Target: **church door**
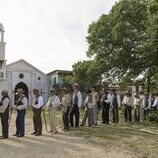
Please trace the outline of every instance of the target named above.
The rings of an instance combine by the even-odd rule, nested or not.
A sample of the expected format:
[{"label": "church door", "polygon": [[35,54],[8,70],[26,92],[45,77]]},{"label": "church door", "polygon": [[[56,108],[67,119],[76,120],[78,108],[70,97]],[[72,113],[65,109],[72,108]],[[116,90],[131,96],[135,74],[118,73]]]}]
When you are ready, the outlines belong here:
[{"label": "church door", "polygon": [[18,96],[16,94],[18,88],[22,88],[26,97],[27,97],[28,100],[29,98],[28,88],[27,85],[23,82],[18,83],[15,87],[15,97],[13,98],[15,98],[14,102],[16,103],[17,99],[18,101]]}]

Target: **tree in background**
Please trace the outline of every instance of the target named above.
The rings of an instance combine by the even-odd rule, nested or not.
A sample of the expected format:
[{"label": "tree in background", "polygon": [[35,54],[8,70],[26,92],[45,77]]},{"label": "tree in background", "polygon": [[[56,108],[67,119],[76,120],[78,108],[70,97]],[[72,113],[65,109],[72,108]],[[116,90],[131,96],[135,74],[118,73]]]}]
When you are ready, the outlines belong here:
[{"label": "tree in background", "polygon": [[111,10],[108,14],[101,15],[99,19],[95,22],[89,25],[87,38],[88,46],[87,56],[94,60],[86,61],[80,61],[73,65],[73,70],[75,81],[87,86],[94,84],[101,84],[102,76],[106,77],[106,82],[117,83],[121,82],[121,86],[123,87],[127,84],[126,82],[131,83],[131,80],[135,79],[141,75],[147,82],[147,91],[150,91],[149,87],[151,84],[151,80],[158,70],[158,5],[158,0],[121,0],[115,4]]},{"label": "tree in background", "polygon": [[100,71],[99,67],[97,67],[97,63],[96,62],[92,60],[87,60],[89,61],[79,61],[72,66],[73,68],[73,77],[74,75],[73,81],[79,83],[81,87],[81,89],[85,89],[84,90],[89,88],[94,84],[99,84],[100,79],[101,80],[100,74],[99,70]]},{"label": "tree in background", "polygon": [[124,75],[129,75],[137,76],[146,70],[148,67],[145,60],[141,60],[144,59],[142,48],[142,42],[147,38],[145,32],[148,24],[147,9],[147,2],[144,0],[122,0],[117,3],[113,7],[108,15],[102,15],[98,21],[93,23],[89,26],[87,39],[89,46],[88,50],[87,55],[91,57],[91,56],[95,55],[95,59],[99,61],[103,65],[102,69],[102,73],[104,73],[112,76],[118,78],[124,77]]}]

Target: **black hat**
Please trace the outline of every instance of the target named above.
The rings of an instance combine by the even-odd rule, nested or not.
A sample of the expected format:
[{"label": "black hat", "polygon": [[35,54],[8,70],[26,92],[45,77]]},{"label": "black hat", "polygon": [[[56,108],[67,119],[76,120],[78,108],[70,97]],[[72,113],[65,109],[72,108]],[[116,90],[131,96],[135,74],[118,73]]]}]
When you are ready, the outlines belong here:
[{"label": "black hat", "polygon": [[91,90],[88,90],[87,93],[88,94],[92,92]]}]

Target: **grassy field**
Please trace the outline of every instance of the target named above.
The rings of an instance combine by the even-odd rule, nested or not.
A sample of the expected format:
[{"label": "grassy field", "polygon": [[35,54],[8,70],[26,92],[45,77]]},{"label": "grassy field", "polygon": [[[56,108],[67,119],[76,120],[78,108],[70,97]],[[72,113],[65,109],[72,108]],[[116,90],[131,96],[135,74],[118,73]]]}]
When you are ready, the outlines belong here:
[{"label": "grassy field", "polygon": [[[77,128],[71,128],[70,132],[66,133],[68,134],[86,138],[89,142],[90,142],[104,146],[108,149],[111,148],[115,148],[126,151],[131,153],[135,153],[136,157],[147,158],[149,157],[154,158],[158,158],[158,124],[151,123],[146,121],[146,122],[139,124],[131,123],[133,124],[126,123],[124,122],[123,115],[124,114],[120,113],[120,120],[119,124],[115,124],[105,125],[101,123],[97,126],[88,127],[88,126],[81,127]],[[56,118],[57,126],[62,129],[61,111],[57,111]],[[83,112],[81,112],[81,120],[83,117]],[[100,121],[98,122],[101,122],[101,118]]]}]

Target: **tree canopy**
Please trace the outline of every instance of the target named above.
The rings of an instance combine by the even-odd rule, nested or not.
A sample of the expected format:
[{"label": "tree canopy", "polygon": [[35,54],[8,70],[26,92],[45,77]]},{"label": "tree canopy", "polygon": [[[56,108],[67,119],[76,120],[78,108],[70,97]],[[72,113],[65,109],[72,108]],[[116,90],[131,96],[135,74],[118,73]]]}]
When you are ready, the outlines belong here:
[{"label": "tree canopy", "polygon": [[158,66],[158,62],[155,57],[157,57],[158,52],[157,51],[157,36],[156,32],[158,27],[155,27],[157,18],[157,11],[155,6],[157,5],[156,1],[146,0],[121,0],[115,4],[112,8],[109,14],[101,16],[98,21],[94,22],[89,26],[87,39],[89,46],[87,53],[89,57],[95,56],[95,60],[101,65],[102,70],[101,72],[107,75],[114,77],[121,78],[125,76],[125,75],[129,75],[135,77],[148,72],[149,68],[153,69],[153,68]]},{"label": "tree canopy", "polygon": [[87,84],[87,86],[91,84],[98,83],[97,80],[101,80],[101,76],[104,76],[108,80],[112,82],[121,80],[122,82],[130,80],[130,82],[134,79],[141,75],[148,78],[148,82],[150,82],[149,78],[156,74],[158,70],[158,0],[121,0],[116,2],[108,14],[102,14],[98,20],[89,25],[87,38],[88,45],[87,56],[94,60],[78,62],[73,65],[74,74],[77,81],[83,84]]}]

